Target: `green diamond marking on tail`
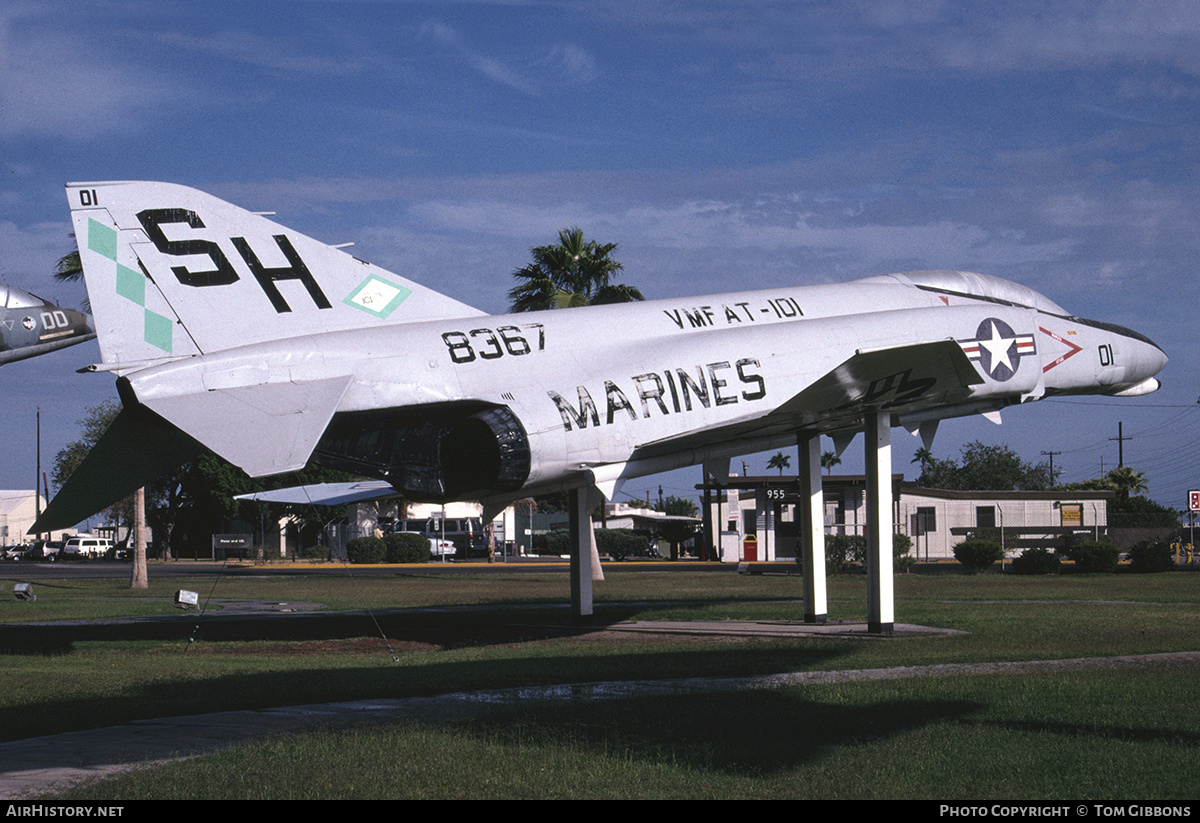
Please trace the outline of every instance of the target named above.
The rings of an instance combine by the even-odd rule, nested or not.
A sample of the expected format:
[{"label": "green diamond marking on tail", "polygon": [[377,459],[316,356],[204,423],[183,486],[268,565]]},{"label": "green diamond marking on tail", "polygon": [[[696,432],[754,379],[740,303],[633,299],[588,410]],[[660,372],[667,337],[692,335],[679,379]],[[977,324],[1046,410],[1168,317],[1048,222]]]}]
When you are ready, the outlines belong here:
[{"label": "green diamond marking on tail", "polygon": [[411,289],[391,283],[376,275],[371,274],[344,299],[343,303],[367,312],[381,319],[385,319],[412,293]]},{"label": "green diamond marking on tail", "polygon": [[116,229],[89,218],[88,233],[88,249],[116,263],[115,293],[144,309],[144,341],[169,354],[173,351],[173,320],[146,308],[146,275],[117,262],[117,234]]},{"label": "green diamond marking on tail", "polygon": [[144,341],[170,354],[172,350],[172,330],[173,324],[171,320],[150,310],[145,311]]},{"label": "green diamond marking on tail", "polygon": [[145,306],[146,278],[140,273],[119,264],[117,266],[116,287],[117,294],[126,298],[141,306]]},{"label": "green diamond marking on tail", "polygon": [[117,234],[114,229],[93,219],[89,219],[88,238],[88,245],[89,249],[98,253],[111,260],[115,261],[117,256]]}]

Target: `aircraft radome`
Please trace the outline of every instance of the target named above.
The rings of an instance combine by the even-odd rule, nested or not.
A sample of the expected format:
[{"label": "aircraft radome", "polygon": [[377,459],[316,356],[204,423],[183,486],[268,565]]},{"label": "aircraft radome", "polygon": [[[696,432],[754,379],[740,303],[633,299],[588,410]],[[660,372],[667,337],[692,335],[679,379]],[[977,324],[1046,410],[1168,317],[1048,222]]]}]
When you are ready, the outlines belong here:
[{"label": "aircraft radome", "polygon": [[160,182],[69,183],[67,190],[103,359],[91,369],[115,373],[123,410],[100,444],[52,502],[35,529],[69,526],[207,448],[256,477],[295,470],[311,461],[386,481],[407,498],[418,501],[481,500],[491,512],[513,499],[565,489],[597,489],[609,498],[627,478],[789,445],[822,432],[844,442],[871,417],[930,436],[940,419],[1000,410],[1047,397],[1078,394],[1136,395],[1154,391],[1167,357],[1149,338],[1121,326],[1080,318],[1030,288],[990,276],[956,271],[908,272],[831,285],[802,286],[494,317],[198,190]]},{"label": "aircraft radome", "polygon": [[41,298],[11,286],[0,284],[0,365],[28,358],[81,343],[96,337],[90,317],[76,310],[61,308]]}]

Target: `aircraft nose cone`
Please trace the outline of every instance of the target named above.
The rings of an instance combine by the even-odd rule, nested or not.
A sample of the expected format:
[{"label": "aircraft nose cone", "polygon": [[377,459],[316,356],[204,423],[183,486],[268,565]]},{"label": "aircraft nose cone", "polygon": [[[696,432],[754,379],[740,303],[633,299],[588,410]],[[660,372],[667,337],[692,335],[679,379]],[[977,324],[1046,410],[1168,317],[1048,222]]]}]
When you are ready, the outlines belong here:
[{"label": "aircraft nose cone", "polygon": [[1164,368],[1168,361],[1168,357],[1163,350],[1147,338],[1137,334],[1135,344],[1132,348],[1129,366],[1126,373],[1126,381],[1120,391],[1113,392],[1117,396],[1138,396],[1151,393],[1157,390],[1161,384],[1155,376]]},{"label": "aircraft nose cone", "polygon": [[1163,350],[1147,338],[1139,353],[1139,370],[1142,376],[1149,378],[1154,376],[1164,368],[1169,359]]}]

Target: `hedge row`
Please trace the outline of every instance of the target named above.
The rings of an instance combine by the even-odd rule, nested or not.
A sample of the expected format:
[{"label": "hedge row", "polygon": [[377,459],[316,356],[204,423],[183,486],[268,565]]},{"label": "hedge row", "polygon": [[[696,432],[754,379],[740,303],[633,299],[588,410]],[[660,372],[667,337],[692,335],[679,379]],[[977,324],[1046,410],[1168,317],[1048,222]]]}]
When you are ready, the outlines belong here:
[{"label": "hedge row", "polygon": [[350,562],[356,564],[389,563],[425,563],[431,559],[431,554],[429,540],[422,535],[410,533],[388,534],[382,538],[370,536],[351,539],[346,543],[347,555]]},{"label": "hedge row", "polygon": [[[1012,568],[1015,573],[1027,575],[1056,574],[1062,570],[1059,554],[1074,562],[1076,571],[1088,573],[1112,573],[1117,570],[1121,552],[1115,545],[1102,541],[1085,541],[1072,544],[1057,553],[1044,548],[1027,549],[1013,560]],[[1163,541],[1147,540],[1134,545],[1128,552],[1131,571],[1141,573],[1169,571],[1175,569],[1175,558],[1171,547]],[[989,540],[971,539],[954,546],[954,556],[963,564],[978,571],[985,570],[1003,556],[999,544]]]}]

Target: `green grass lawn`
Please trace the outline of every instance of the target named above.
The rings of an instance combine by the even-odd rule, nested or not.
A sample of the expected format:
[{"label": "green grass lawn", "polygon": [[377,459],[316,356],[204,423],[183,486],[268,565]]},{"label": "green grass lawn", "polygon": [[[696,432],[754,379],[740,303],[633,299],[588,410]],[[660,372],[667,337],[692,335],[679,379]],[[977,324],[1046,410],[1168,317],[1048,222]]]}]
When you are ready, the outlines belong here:
[{"label": "green grass lawn", "polygon": [[[154,582],[149,593],[133,594],[122,582],[35,582],[38,603],[0,602],[0,646],[6,647],[0,696],[0,736],[11,739],[157,716],[376,697],[395,697],[540,684],[1123,655],[1200,649],[1200,575],[1185,572],[1024,578],[1005,575],[904,575],[896,577],[896,621],[957,629],[967,634],[874,641],[618,637],[608,632],[547,632],[546,626],[566,626],[567,579],[561,574],[400,575],[382,578],[236,577],[217,582],[216,598],[322,602],[335,609],[394,609],[381,618],[398,663],[366,615],[348,615],[339,621],[284,620],[289,629],[256,639],[220,639],[194,614],[179,614],[168,604],[175,587],[207,592],[213,580]],[[170,766],[170,782],[149,773],[88,789],[95,797],[184,796],[275,797],[684,797],[1190,798],[1198,779],[1197,669],[1185,665],[1013,675],[944,677],[810,686],[722,695],[626,699],[501,711],[486,720],[403,724],[373,729],[312,732]],[[645,574],[610,568],[596,589],[598,626],[621,619],[801,619],[800,577],[676,572]],[[28,629],[3,623],[156,613],[172,615],[154,637],[136,637],[122,627],[68,629],[40,648],[20,641]],[[865,578],[830,579],[830,619],[862,620],[867,606]]]},{"label": "green grass lawn", "polygon": [[1195,670],[1165,667],[1147,670],[974,677],[964,676],[799,687],[731,694],[639,698],[508,710],[471,722],[415,722],[303,733],[106,781],[69,792],[68,799],[210,798],[223,799],[357,799],[380,798],[450,799],[887,798],[958,800],[1007,799],[1180,800],[1194,798],[1198,769],[1195,759],[1200,727],[1195,715]]}]

